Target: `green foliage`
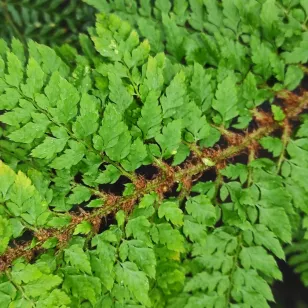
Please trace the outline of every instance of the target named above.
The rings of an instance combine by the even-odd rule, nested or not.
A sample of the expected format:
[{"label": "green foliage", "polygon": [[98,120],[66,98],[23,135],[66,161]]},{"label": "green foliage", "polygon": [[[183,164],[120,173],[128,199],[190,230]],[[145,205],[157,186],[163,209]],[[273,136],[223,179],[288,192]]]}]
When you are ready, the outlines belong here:
[{"label": "green foliage", "polygon": [[94,23],[94,12],[92,8],[81,1],[74,0],[67,2],[56,0],[51,1],[43,0],[6,0],[1,2],[0,11],[1,22],[0,23],[0,34],[1,38],[9,39],[13,37],[17,37],[24,42],[30,38],[41,43],[53,46],[66,43],[71,44],[75,44],[78,38],[79,32],[87,31],[85,30]]},{"label": "green foliage", "polygon": [[[95,28],[89,29],[89,34],[80,34],[77,48],[67,45],[54,49],[30,40],[22,43],[16,39],[7,44],[4,39],[0,41],[0,268],[0,307],[185,307],[269,307],[274,300],[271,288],[274,281],[283,279],[276,260],[285,260],[285,245],[288,260],[307,286],[307,257],[306,253],[308,200],[307,187],[304,180],[308,169],[308,117],[300,115],[307,107],[307,93],[302,91],[301,96],[290,92],[298,87],[305,75],[308,7],[304,1],[214,1],[143,1],[135,2],[86,0],[102,13],[97,15]],[[64,7],[51,0],[51,8],[66,15]],[[248,156],[247,164],[231,160],[244,153]],[[26,233],[32,233],[31,241],[22,242]],[[207,180],[207,172],[215,174],[215,178]],[[49,39],[59,40],[56,35],[49,35]]]}]

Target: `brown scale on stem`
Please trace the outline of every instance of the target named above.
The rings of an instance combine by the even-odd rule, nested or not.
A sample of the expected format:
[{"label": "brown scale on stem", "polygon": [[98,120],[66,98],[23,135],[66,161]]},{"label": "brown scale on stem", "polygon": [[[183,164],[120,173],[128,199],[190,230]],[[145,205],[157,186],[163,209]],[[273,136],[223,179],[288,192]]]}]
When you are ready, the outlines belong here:
[{"label": "brown scale on stem", "polygon": [[34,233],[35,238],[37,238],[40,242],[44,242],[54,234],[54,230],[52,229],[42,229],[38,230],[38,231]]},{"label": "brown scale on stem", "polygon": [[253,113],[254,118],[259,128],[260,127],[269,126],[273,124],[274,122],[272,115],[270,113],[262,111],[263,110],[255,110]]},{"label": "brown scale on stem", "polygon": [[241,144],[241,141],[242,143],[244,137],[243,136],[243,135],[235,133],[231,133],[230,135],[226,135],[225,137],[229,145],[233,145],[236,146],[240,144]]},{"label": "brown scale on stem", "polygon": [[253,156],[257,153],[258,153],[259,148],[260,150],[260,145],[256,140],[252,140],[251,145],[250,143],[248,147],[247,148],[248,152],[248,156],[249,158],[251,154],[252,155],[253,152]]},{"label": "brown scale on stem", "polygon": [[301,91],[301,95],[299,96],[289,91],[281,91],[283,92],[279,93],[278,98],[282,99],[282,107],[289,120],[291,120],[295,118],[308,107],[308,92]]},{"label": "brown scale on stem", "polygon": [[108,194],[105,202],[105,206],[110,207],[117,203],[117,202],[119,198],[119,197],[113,194]]},{"label": "brown scale on stem", "polygon": [[146,179],[142,176],[138,176],[138,177],[135,183],[135,186],[137,190],[141,190],[144,189],[147,183]]},{"label": "brown scale on stem", "polygon": [[217,162],[215,166],[217,174],[218,173],[220,172],[218,171],[224,169],[227,165],[227,164],[226,160],[222,160],[222,161]]},{"label": "brown scale on stem", "polygon": [[101,225],[101,217],[97,216],[98,217],[93,217],[91,220],[91,222],[93,230],[94,233],[98,233]]},{"label": "brown scale on stem", "polygon": [[135,204],[136,204],[136,200],[135,199],[131,199],[129,198],[121,204],[121,208],[127,213],[131,213],[133,209]]},{"label": "brown scale on stem", "polygon": [[192,179],[189,177],[184,177],[182,181],[183,187],[185,190],[190,191],[192,186]]},{"label": "brown scale on stem", "polygon": [[219,155],[221,151],[222,150],[218,147],[217,149],[211,148],[206,148],[202,150],[203,156],[205,158],[207,158],[213,161],[217,160],[216,159]]}]

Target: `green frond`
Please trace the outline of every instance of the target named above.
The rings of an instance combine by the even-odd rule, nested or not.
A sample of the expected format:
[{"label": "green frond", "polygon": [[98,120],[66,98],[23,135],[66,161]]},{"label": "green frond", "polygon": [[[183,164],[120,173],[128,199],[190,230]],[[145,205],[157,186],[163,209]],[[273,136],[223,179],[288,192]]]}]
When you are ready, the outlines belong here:
[{"label": "green frond", "polygon": [[[218,1],[214,0],[140,1],[86,1],[102,12],[97,14],[95,27],[90,28],[88,34],[82,32],[88,23],[69,24],[79,9],[84,11],[81,19],[91,23],[85,4],[73,2],[68,3],[37,1],[24,3],[34,12],[43,8],[45,13],[61,14],[53,32],[41,32],[39,42],[35,42],[37,32],[29,32],[20,39],[0,39],[0,307],[78,307],[135,308],[140,307],[171,308],[270,307],[275,300],[271,288],[274,282],[282,280],[283,276],[277,264],[277,260],[288,261],[307,286],[307,229],[308,197],[305,179],[308,167],[308,142],[307,91],[298,88],[307,72],[307,25],[308,8],[305,1]],[[26,11],[16,2],[7,2],[5,8],[18,6],[13,22],[18,25],[18,13]],[[70,28],[68,36],[57,36],[68,24]],[[60,44],[53,49],[41,43]]]}]

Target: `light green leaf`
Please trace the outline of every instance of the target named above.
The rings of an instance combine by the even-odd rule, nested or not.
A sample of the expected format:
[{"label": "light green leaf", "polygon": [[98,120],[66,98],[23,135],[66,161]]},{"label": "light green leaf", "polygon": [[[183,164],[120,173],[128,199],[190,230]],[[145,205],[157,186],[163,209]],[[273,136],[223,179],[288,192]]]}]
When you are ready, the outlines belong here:
[{"label": "light green leaf", "polygon": [[264,43],[262,42],[261,44],[260,40],[253,36],[251,40],[251,45],[252,55],[251,59],[254,64],[255,64],[254,67],[253,72],[262,76],[266,79],[270,77],[272,73],[271,60],[273,56],[272,52],[268,46]]},{"label": "light green leaf", "polygon": [[140,208],[147,208],[152,205],[154,204],[157,199],[157,194],[155,193],[150,193],[152,194],[147,194],[143,196],[143,197],[140,201],[140,202],[138,206]]},{"label": "light green leaf", "polygon": [[49,111],[54,118],[56,122],[67,124],[71,120],[77,115],[77,105],[80,98],[77,89],[57,72],[55,72],[51,77],[48,85],[45,89],[45,93],[48,98],[50,106],[55,107],[54,109],[49,107]]},{"label": "light green leaf", "polygon": [[88,234],[92,229],[92,224],[87,221],[82,221],[81,223],[77,225],[75,229],[73,234],[75,235],[80,234]]},{"label": "light green leaf", "polygon": [[3,110],[12,110],[17,104],[21,96],[20,95],[17,89],[12,88],[8,88],[5,90],[5,94],[1,94],[0,97],[0,109]]},{"label": "light green leaf", "polygon": [[148,296],[149,286],[149,282],[144,272],[138,270],[138,268],[135,263],[129,262],[124,262],[116,266],[116,275],[118,283],[122,282],[128,289],[136,300],[146,307],[150,307],[151,304]]},{"label": "light green leaf", "polygon": [[12,234],[14,238],[15,238],[19,237],[22,233],[25,227],[24,226],[18,218],[12,218],[11,217],[10,222],[12,229]]},{"label": "light green leaf", "polygon": [[187,303],[184,307],[184,308],[188,308],[203,307],[214,308],[217,300],[218,299],[217,296],[211,296],[204,294],[197,294],[195,295],[189,296]]},{"label": "light green leaf", "polygon": [[136,139],[132,144],[130,148],[130,152],[126,158],[121,162],[122,166],[128,171],[133,171],[139,168],[140,167],[147,156],[147,150],[145,145],[140,139]]},{"label": "light green leaf", "polygon": [[149,221],[143,216],[139,216],[139,217],[129,220],[126,226],[126,236],[128,237],[132,236],[136,239],[141,240],[150,245],[151,245],[152,242],[149,236],[150,227],[151,225]]},{"label": "light green leaf", "polygon": [[238,284],[242,284],[241,281],[245,283],[244,284],[243,288],[247,289],[249,293],[249,290],[254,290],[260,295],[269,301],[274,301],[273,295],[270,287],[266,281],[254,270],[244,270],[240,268],[237,268],[234,274],[235,276],[235,284],[240,283]]},{"label": "light green leaf", "polygon": [[75,135],[79,138],[84,138],[96,132],[98,128],[98,123],[97,123],[99,116],[98,112],[98,108],[99,104],[97,99],[94,96],[84,93],[81,98],[80,105],[80,115],[79,115],[74,123],[72,128]]},{"label": "light green leaf", "polygon": [[16,296],[16,289],[13,285],[12,283],[7,281],[8,282],[2,282],[0,285],[0,303],[1,307],[9,307],[9,306],[12,302]]},{"label": "light green leaf", "polygon": [[223,119],[223,121],[228,121],[232,119],[238,115],[238,108],[237,106],[238,102],[236,86],[235,79],[232,74],[227,77],[220,84],[219,82],[218,87],[215,95],[216,99],[214,100],[213,101],[212,106],[215,110],[219,112]]},{"label": "light green leaf", "polygon": [[256,99],[258,90],[255,76],[252,72],[248,72],[247,76],[243,83],[243,94],[244,98],[250,101],[252,101]]},{"label": "light green leaf", "polygon": [[174,78],[171,82],[169,86],[167,87],[165,96],[163,96],[160,100],[163,112],[163,118],[168,118],[174,116],[177,110],[177,108],[181,107],[184,103],[184,100],[186,93],[185,75],[183,71],[180,71]]},{"label": "light green leaf", "polygon": [[148,98],[141,110],[141,116],[138,120],[138,126],[142,131],[143,135],[143,139],[148,140],[146,139],[150,139],[154,137],[159,133],[161,126],[162,117],[161,112],[161,107],[159,106],[157,101],[149,99]]},{"label": "light green leaf", "polygon": [[157,229],[159,236],[159,240],[161,244],[166,245],[169,250],[172,250],[178,252],[183,252],[185,251],[184,244],[184,238],[181,233],[177,230],[172,228],[170,224],[166,223],[161,224],[157,225]]},{"label": "light green leaf", "polygon": [[72,194],[69,195],[67,202],[69,204],[80,204],[85,201],[87,201],[90,199],[91,195],[91,191],[90,189],[86,187],[81,185],[78,185],[72,189]]},{"label": "light green leaf", "polygon": [[2,195],[2,196],[4,199],[6,195],[10,187],[11,187],[15,180],[15,173],[10,167],[5,164],[0,160],[0,179],[1,177],[0,186],[0,191]]},{"label": "light green leaf", "polygon": [[147,39],[142,42],[136,48],[132,50],[131,54],[127,52],[124,55],[124,60],[126,64],[129,68],[134,67],[136,67],[141,65],[144,63],[148,56],[150,51],[150,45],[148,40]]},{"label": "light green leaf", "polygon": [[44,159],[50,159],[56,154],[63,151],[64,147],[65,147],[68,140],[68,138],[62,138],[60,139],[54,138],[47,136],[44,141],[35,148],[32,150],[31,155],[34,157]]},{"label": "light green leaf", "polygon": [[285,242],[290,243],[292,234],[289,219],[284,209],[279,207],[267,208],[259,207],[260,213],[260,223],[265,225],[266,226],[275,233],[278,238]]},{"label": "light green leaf", "polygon": [[94,307],[96,303],[98,298],[101,294],[101,282],[99,278],[86,275],[82,274],[84,275],[67,275],[65,278],[63,287],[65,291],[71,292],[74,297],[76,298],[89,300],[90,304],[91,303]]},{"label": "light green leaf", "polygon": [[163,130],[162,134],[156,136],[155,139],[160,146],[162,150],[162,153],[163,157],[167,158],[171,156],[176,154],[181,141],[181,126],[182,128],[181,120],[174,120],[164,127]]},{"label": "light green leaf", "polygon": [[119,227],[123,226],[125,221],[126,215],[124,211],[122,210],[121,210],[117,212],[116,217],[117,223]]},{"label": "light green leaf", "polygon": [[28,144],[33,142],[36,138],[39,138],[43,136],[50,122],[46,119],[46,121],[42,122],[35,123],[31,122],[28,123],[21,128],[15,131],[8,135],[8,138],[13,141],[16,142],[24,143]]},{"label": "light green leaf", "polygon": [[248,171],[247,166],[238,163],[234,165],[231,164],[227,166],[227,167],[220,171],[221,174],[227,177],[232,180],[239,178],[242,184],[246,182],[248,175]]},{"label": "light green leaf", "polygon": [[105,110],[101,128],[100,127],[99,133],[101,138],[97,137],[98,136],[94,137],[94,145],[96,149],[101,151],[105,151],[109,158],[115,161],[120,161],[126,157],[129,153],[131,144],[131,138],[130,134],[126,125],[122,120],[121,116],[112,104],[108,104]]},{"label": "light green leaf", "polygon": [[284,85],[287,89],[291,91],[297,88],[301,82],[304,77],[304,73],[302,69],[297,66],[293,65],[289,65],[287,69],[287,70],[284,81]]},{"label": "light green leaf", "polygon": [[23,264],[23,263],[17,265],[13,267],[11,274],[12,274],[12,277],[16,283],[20,284],[23,282],[27,284],[28,283],[32,281],[34,281],[38,279],[43,275],[42,273],[35,264]]},{"label": "light green leaf", "polygon": [[8,244],[13,234],[12,232],[12,228],[10,223],[9,220],[5,219],[5,218],[0,216],[0,255],[4,252],[8,246]]},{"label": "light green leaf", "polygon": [[30,179],[23,173],[20,171],[18,171],[17,175],[16,175],[14,183],[11,188],[10,195],[10,199],[17,205],[21,208],[24,202],[25,202],[34,196],[35,192],[35,188],[32,184]]},{"label": "light green leaf", "polygon": [[197,290],[200,289],[204,291],[208,290],[210,292],[214,291],[216,284],[222,280],[227,278],[227,276],[224,277],[220,272],[215,271],[211,274],[210,274],[206,272],[202,272],[195,275],[187,282],[185,286],[184,291],[188,292],[192,292]]},{"label": "light green leaf", "polygon": [[25,52],[24,47],[22,42],[14,37],[13,37],[11,41],[11,47],[12,51],[18,58],[23,65],[24,65],[26,60],[25,57]]},{"label": "light green leaf", "polygon": [[263,2],[261,13],[260,16],[262,23],[262,24],[267,30],[271,30],[271,28],[275,22],[277,22],[279,19],[279,11],[276,5],[276,4],[275,0],[266,0],[264,4]]},{"label": "light green leaf", "polygon": [[37,62],[32,58],[30,58],[28,63],[27,70],[27,80],[26,84],[20,86],[24,95],[28,97],[33,98],[36,93],[40,93],[41,89],[43,88],[45,75],[43,71]]},{"label": "light green leaf", "polygon": [[119,76],[116,72],[110,72],[108,73],[109,85],[109,90],[110,92],[109,97],[111,101],[115,103],[115,107],[117,111],[121,114],[123,114],[133,101],[133,98],[123,84],[123,82]]},{"label": "light green leaf", "polygon": [[52,237],[48,239],[42,244],[42,246],[44,249],[48,249],[56,247],[58,243],[58,238],[54,237]]},{"label": "light green leaf", "polygon": [[52,308],[57,307],[68,306],[71,304],[71,300],[69,296],[63,291],[58,289],[55,289],[51,291],[53,292],[48,293],[48,296],[45,298],[39,298],[39,300],[37,303],[38,307]]},{"label": "light green leaf", "polygon": [[77,164],[81,161],[85,154],[85,149],[84,145],[75,141],[69,141],[69,143],[70,149],[65,149],[64,154],[54,159],[52,163],[50,165],[51,168],[58,169],[68,169]]},{"label": "light green leaf", "polygon": [[194,197],[190,198],[187,200],[185,208],[188,213],[199,223],[209,226],[213,226],[215,224],[216,220],[216,211],[209,198],[203,195],[201,195]]},{"label": "light green leaf", "polygon": [[174,156],[173,163],[172,161],[172,166],[174,166],[178,165],[184,161],[189,155],[190,154],[190,150],[188,146],[182,143],[180,143],[179,147],[176,154]]},{"label": "light green leaf", "polygon": [[281,154],[283,147],[282,141],[278,138],[269,136],[265,137],[263,137],[260,141],[260,145],[261,143],[262,147],[271,152],[272,152],[273,156],[273,157],[277,157]]},{"label": "light green leaf", "polygon": [[96,180],[97,183],[101,184],[105,184],[109,183],[113,184],[118,180],[121,175],[121,173],[119,169],[112,165],[107,165],[106,169],[102,172],[101,172]]},{"label": "light green leaf", "polygon": [[54,288],[60,284],[61,284],[62,280],[59,276],[55,275],[47,275],[43,274],[40,278],[34,281],[32,281],[23,287],[25,291],[25,293],[34,298],[39,297],[42,293],[47,292]]},{"label": "light green leaf", "polygon": [[[164,79],[163,70],[165,66],[165,55],[162,53],[158,53],[154,58],[150,56],[147,63],[146,72],[146,78],[140,86],[140,91],[143,101],[145,101],[145,105],[148,102],[156,103],[160,95],[162,88],[164,84]],[[155,114],[159,113],[156,109]]]},{"label": "light green leaf", "polygon": [[304,8],[306,15],[307,18],[308,16],[308,5],[307,1],[303,0],[300,0],[300,3],[303,8]]},{"label": "light green leaf", "polygon": [[285,115],[281,108],[279,106],[273,105],[271,107],[274,117],[274,120],[279,122],[285,119]]},{"label": "light green leaf", "polygon": [[258,224],[254,226],[253,232],[254,236],[254,240],[257,245],[262,245],[267,249],[273,252],[278,258],[283,259],[285,258],[285,255],[281,245],[279,241],[273,232],[269,231],[267,227],[263,225]]},{"label": "light green leaf", "polygon": [[184,27],[181,27],[177,25],[175,19],[170,17],[169,16],[165,10],[162,14],[162,21],[164,29],[164,33],[166,36],[166,47],[168,52],[174,55],[176,59],[180,62],[185,53],[185,52],[183,44],[184,39],[187,35]]},{"label": "light green leaf", "polygon": [[177,202],[167,201],[165,201],[159,206],[158,213],[159,218],[165,217],[167,221],[171,221],[174,225],[180,226],[183,225],[183,214],[181,209],[179,209],[179,206]]},{"label": "light green leaf", "polygon": [[183,231],[186,236],[186,237],[190,238],[191,241],[196,242],[201,242],[205,240],[207,236],[206,227],[206,226],[195,222],[190,220],[185,217],[183,229]]},{"label": "light green leaf", "polygon": [[65,259],[67,263],[70,263],[73,267],[82,272],[89,274],[91,274],[91,266],[90,264],[88,255],[82,250],[82,248],[75,244],[66,249],[65,250]]},{"label": "light green leaf", "polygon": [[264,248],[257,246],[255,247],[243,247],[240,253],[239,257],[241,261],[242,266],[247,270],[253,268],[265,274],[278,280],[282,280],[282,275],[278,268],[274,258],[270,255],[267,252]]},{"label": "light green leaf", "polygon": [[7,52],[7,59],[8,73],[9,74],[5,75],[5,79],[8,84],[17,88],[19,88],[20,85],[23,79],[23,68],[22,64],[16,55],[11,52]]},{"label": "light green leaf", "polygon": [[194,65],[194,72],[190,85],[190,97],[195,101],[197,105],[202,107],[202,110],[207,110],[211,104],[211,100],[213,97],[212,89],[210,81],[211,79],[211,75],[207,74],[205,69],[199,64],[195,62]]},{"label": "light green leaf", "polygon": [[36,110],[35,109],[33,105],[29,101],[22,99],[20,99],[19,103],[19,107],[14,108],[11,112],[7,112],[1,115],[0,117],[0,121],[9,125],[18,127],[21,124],[25,124],[31,121],[31,113]]},{"label": "light green leaf", "polygon": [[302,36],[302,40],[299,45],[298,45],[291,50],[293,51],[288,52],[284,52],[282,55],[284,58],[287,64],[300,63],[304,64],[305,63],[308,61],[308,33],[306,32],[304,32]]},{"label": "light green leaf", "polygon": [[185,137],[186,141],[191,142],[196,142],[209,136],[210,130],[210,126],[207,121],[205,116],[202,116],[202,114],[201,109],[193,102],[189,102],[191,103],[184,105],[187,109],[186,111],[183,107],[182,112],[183,110],[184,114],[181,114],[181,112],[178,113],[177,116],[182,119],[183,126],[187,129],[189,133],[185,135]]},{"label": "light green leaf", "polygon": [[97,199],[93,200],[86,205],[86,207],[93,208],[97,207],[101,207],[104,203],[104,200],[100,199]]},{"label": "light green leaf", "polygon": [[123,262],[127,257],[129,261],[133,262],[138,266],[140,270],[144,271],[149,277],[154,278],[155,278],[156,268],[156,261],[155,254],[152,248],[148,248],[143,241],[137,240],[132,240],[128,241],[124,241],[120,247],[120,254],[121,256],[121,251],[125,250],[127,252],[125,258],[121,258],[123,259]]}]

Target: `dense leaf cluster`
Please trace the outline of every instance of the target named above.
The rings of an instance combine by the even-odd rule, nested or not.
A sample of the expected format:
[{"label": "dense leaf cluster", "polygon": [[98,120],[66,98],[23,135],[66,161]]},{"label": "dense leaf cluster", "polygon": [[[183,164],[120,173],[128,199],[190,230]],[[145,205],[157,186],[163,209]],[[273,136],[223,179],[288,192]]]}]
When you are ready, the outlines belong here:
[{"label": "dense leaf cluster", "polygon": [[86,31],[87,27],[92,25],[94,21],[94,10],[89,6],[80,1],[76,0],[65,1],[57,0],[50,1],[46,0],[2,0],[0,3],[0,37],[7,39],[14,37],[18,38],[24,42],[28,39],[32,39],[48,45],[54,45],[67,43],[70,44],[75,44],[78,38],[78,33]]},{"label": "dense leaf cluster", "polygon": [[194,0],[188,1],[110,1],[86,0],[101,12],[97,16],[95,27],[80,35],[77,49],[70,45],[63,45],[53,49],[32,40],[22,42],[16,39],[0,41],[0,214],[0,307],[186,307],[268,307],[274,300],[270,285],[276,280],[283,280],[276,261],[287,259],[308,285],[306,242],[308,187],[304,180],[308,167],[308,118],[304,113],[308,103],[308,94],[299,87],[307,71],[308,51],[307,21],[308,11],[306,1],[293,0],[239,1]]}]

